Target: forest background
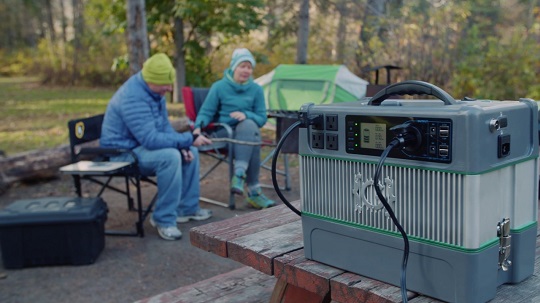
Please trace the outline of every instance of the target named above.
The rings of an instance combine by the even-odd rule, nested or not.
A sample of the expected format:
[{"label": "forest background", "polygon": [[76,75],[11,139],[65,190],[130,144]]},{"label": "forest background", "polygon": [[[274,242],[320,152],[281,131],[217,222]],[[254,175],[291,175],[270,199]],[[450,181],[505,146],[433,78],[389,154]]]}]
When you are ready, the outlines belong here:
[{"label": "forest background", "polygon": [[[258,62],[254,77],[267,73],[279,64],[292,63],[319,64],[342,64],[361,77],[373,83],[374,75],[368,68],[383,65],[394,65],[404,68],[392,74],[392,82],[414,79],[430,82],[444,89],[456,98],[469,97],[492,99],[540,98],[540,0],[289,0],[176,0],[172,1],[142,0],[0,0],[0,76],[38,75],[41,82],[48,85],[101,86],[117,87],[132,73],[140,69],[140,62],[155,52],[165,52],[173,59],[177,70],[181,71],[177,86],[207,86],[220,77],[227,66],[234,48],[247,46],[255,55]],[[181,101],[181,96],[175,96],[173,101]]]}]

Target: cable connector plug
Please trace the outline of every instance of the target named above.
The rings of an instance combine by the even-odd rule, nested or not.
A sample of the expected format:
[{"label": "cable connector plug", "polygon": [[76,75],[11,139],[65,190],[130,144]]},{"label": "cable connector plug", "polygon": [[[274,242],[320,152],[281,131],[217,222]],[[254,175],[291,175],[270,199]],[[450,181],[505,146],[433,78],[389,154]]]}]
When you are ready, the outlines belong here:
[{"label": "cable connector plug", "polygon": [[317,128],[321,128],[323,122],[323,115],[321,114],[310,114],[310,108],[315,105],[313,104],[315,103],[307,103],[302,105],[298,113],[298,120],[300,123],[300,127],[305,128],[309,127],[310,125],[314,125],[316,129]]},{"label": "cable connector plug", "polygon": [[422,137],[420,131],[414,126],[413,126],[411,120],[406,122],[395,126],[390,129],[395,135],[394,139],[399,143],[398,145],[401,149],[405,149],[411,151],[413,151],[420,147],[422,141]]}]

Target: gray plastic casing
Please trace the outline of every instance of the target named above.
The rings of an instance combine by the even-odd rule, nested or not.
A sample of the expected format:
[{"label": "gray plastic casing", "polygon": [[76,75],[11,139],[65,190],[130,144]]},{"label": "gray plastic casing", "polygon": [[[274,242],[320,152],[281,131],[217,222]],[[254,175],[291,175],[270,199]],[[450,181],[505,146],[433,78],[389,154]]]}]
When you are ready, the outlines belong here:
[{"label": "gray plastic casing", "polygon": [[[494,297],[497,286],[506,283],[518,283],[532,274],[534,268],[537,216],[538,176],[538,109],[535,101],[523,99],[519,101],[461,101],[448,105],[432,100],[386,100],[379,106],[372,106],[365,102],[356,102],[325,105],[305,105],[299,110],[307,117],[337,117],[337,129],[328,130],[324,124],[300,129],[299,141],[302,217],[306,257],[334,266],[399,286],[403,241],[374,192],[373,176],[379,156],[347,153],[345,137],[347,116],[409,117],[417,119],[450,119],[452,123],[451,149],[451,161],[447,163],[388,157],[384,163],[381,180],[384,194],[391,200],[393,209],[410,238],[411,248],[408,270],[408,289],[449,302],[484,302]],[[510,269],[504,272],[498,264],[499,256],[499,241],[497,235],[497,224],[504,218],[510,219],[512,240]],[[313,148],[312,136],[314,132],[337,137],[337,149]],[[510,138],[510,152],[502,158],[498,153],[499,138],[504,135]],[[493,128],[493,121],[502,118],[507,122],[503,127]]]}]

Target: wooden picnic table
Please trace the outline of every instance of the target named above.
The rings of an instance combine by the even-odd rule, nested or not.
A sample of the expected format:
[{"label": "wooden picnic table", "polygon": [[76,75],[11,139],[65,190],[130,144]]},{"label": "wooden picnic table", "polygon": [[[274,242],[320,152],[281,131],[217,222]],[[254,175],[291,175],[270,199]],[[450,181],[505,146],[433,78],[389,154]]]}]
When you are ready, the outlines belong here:
[{"label": "wooden picnic table", "polygon": [[[383,302],[401,302],[401,288],[304,258],[301,218],[284,205],[239,216],[193,228],[190,232],[191,244],[222,257],[232,259],[266,274],[275,276],[277,280],[270,302],[337,302],[341,303],[364,302],[376,303]],[[502,285],[498,287],[496,297],[490,301],[494,303],[511,302],[540,302],[540,278],[538,274],[540,269],[539,259],[540,255],[539,242],[537,237],[535,269],[533,276],[518,284],[512,285]],[[409,290],[408,301],[414,303],[441,302]],[[298,209],[301,202],[295,201],[293,205]]]}]

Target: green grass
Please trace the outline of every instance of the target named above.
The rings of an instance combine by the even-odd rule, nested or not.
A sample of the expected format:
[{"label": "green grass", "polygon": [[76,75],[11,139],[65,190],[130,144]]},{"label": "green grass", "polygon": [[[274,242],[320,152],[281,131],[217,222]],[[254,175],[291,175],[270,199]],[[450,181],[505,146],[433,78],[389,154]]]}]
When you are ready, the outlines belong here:
[{"label": "green grass", "polygon": [[[52,148],[59,145],[68,144],[68,138],[67,121],[74,118],[86,117],[105,112],[108,101],[115,92],[114,88],[48,87],[40,85],[38,79],[25,77],[11,78],[0,78],[0,105],[2,109],[0,113],[0,150],[4,151],[8,156],[13,154],[32,150]],[[169,104],[168,108],[173,119],[183,115],[183,104]]]}]

